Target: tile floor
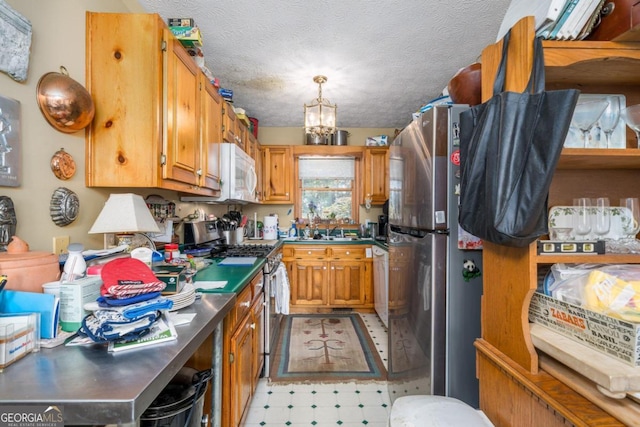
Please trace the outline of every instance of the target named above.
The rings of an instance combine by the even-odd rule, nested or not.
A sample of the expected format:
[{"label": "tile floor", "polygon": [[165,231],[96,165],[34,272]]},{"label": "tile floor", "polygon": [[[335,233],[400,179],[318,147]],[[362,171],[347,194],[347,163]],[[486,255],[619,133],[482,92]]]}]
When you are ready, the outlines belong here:
[{"label": "tile floor", "polygon": [[[362,426],[371,427],[386,427],[390,409],[390,403],[386,383],[382,382],[353,382],[333,384],[304,384],[282,385],[269,384],[263,377],[259,383],[243,427],[281,426],[292,427],[310,426],[315,427],[337,426],[348,427]],[[376,314],[361,314],[370,335],[386,368],[387,362],[387,330]]]}]

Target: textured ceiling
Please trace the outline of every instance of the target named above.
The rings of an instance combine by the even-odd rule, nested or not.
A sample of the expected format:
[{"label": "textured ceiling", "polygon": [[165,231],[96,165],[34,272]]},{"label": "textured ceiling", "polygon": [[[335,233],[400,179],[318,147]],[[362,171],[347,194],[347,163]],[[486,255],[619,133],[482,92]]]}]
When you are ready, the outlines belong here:
[{"label": "textured ceiling", "polygon": [[303,104],[317,97],[318,87],[312,77],[321,73],[329,78],[323,86],[323,97],[338,105],[338,127],[403,127],[410,121],[412,112],[439,95],[458,69],[476,61],[486,45],[494,42],[501,22],[511,0],[289,0],[137,0],[146,11],[158,13],[163,18],[192,17],[201,30],[206,65],[220,81],[221,86],[234,91],[234,106],[244,108],[250,116],[258,117],[261,126],[303,126]]}]

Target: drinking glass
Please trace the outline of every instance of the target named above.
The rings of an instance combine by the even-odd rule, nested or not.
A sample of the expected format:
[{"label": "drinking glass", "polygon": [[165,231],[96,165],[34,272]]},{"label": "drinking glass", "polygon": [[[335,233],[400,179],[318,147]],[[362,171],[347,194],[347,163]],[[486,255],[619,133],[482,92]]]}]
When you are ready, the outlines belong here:
[{"label": "drinking glass", "polygon": [[598,120],[608,105],[608,101],[604,100],[598,100],[586,102],[578,103],[575,108],[572,118],[572,126],[578,129],[582,132],[582,138],[585,149],[589,146],[588,142],[590,139],[590,132],[593,126]]},{"label": "drinking glass", "polygon": [[635,133],[637,142],[637,147],[640,148],[640,104],[636,104],[626,108],[621,111],[621,116],[625,122],[628,127],[632,129]]},{"label": "drinking glass", "polygon": [[611,148],[611,136],[618,124],[620,116],[620,97],[615,95],[611,96],[607,96],[606,99],[609,104],[602,114],[599,120],[599,124],[600,128],[605,135],[606,143],[606,148]]},{"label": "drinking glass", "polygon": [[620,206],[625,207],[631,211],[632,215],[632,219],[629,221],[623,221],[623,229],[627,234],[627,238],[635,238],[636,234],[640,231],[639,219],[640,215],[640,206],[639,199],[630,197],[628,198],[622,198],[620,201]]},{"label": "drinking glass", "polygon": [[601,197],[596,199],[595,215],[593,227],[594,228],[594,232],[598,237],[599,240],[603,240],[603,238],[610,232],[611,221],[609,209],[609,199],[605,197]]},{"label": "drinking glass", "polygon": [[591,200],[588,198],[580,198],[574,199],[573,214],[573,228],[576,240],[586,240],[588,235],[591,231],[592,227],[591,218]]}]

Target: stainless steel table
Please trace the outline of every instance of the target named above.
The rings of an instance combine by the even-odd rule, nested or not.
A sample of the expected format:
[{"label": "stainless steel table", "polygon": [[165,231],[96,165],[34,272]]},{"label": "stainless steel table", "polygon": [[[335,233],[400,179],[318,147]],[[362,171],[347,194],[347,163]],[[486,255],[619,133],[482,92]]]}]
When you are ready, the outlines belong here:
[{"label": "stainless steel table", "polygon": [[[104,345],[69,347],[62,346],[52,349],[42,349],[37,353],[33,353],[5,369],[0,375],[0,404],[35,404],[64,406],[64,425],[88,425],[105,424],[136,425],[145,410],[204,341],[213,338],[213,333],[235,303],[235,294],[207,294],[190,306],[179,311],[183,313],[193,312],[197,314],[190,324],[176,327],[178,340],[120,353],[109,353]],[[220,352],[220,348],[214,342],[214,352]]]}]

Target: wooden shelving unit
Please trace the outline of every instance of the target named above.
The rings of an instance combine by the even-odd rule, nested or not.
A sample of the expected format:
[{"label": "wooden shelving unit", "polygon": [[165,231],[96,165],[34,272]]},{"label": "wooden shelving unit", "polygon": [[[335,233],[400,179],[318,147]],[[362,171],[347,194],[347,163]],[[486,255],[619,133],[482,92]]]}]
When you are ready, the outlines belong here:
[{"label": "wooden shelving unit", "polygon": [[[586,396],[565,377],[557,378],[545,371],[541,365],[529,331],[528,308],[537,286],[539,271],[555,263],[640,263],[640,255],[538,255],[535,242],[524,248],[514,248],[485,243],[483,257],[484,294],[482,301],[482,337],[477,343],[480,386],[480,406],[496,426],[557,425],[624,425],[616,416],[597,406],[592,397]],[[640,43],[543,41],[546,75],[546,89],[578,88],[584,93],[623,93],[628,105],[640,103]],[[564,149],[551,185],[548,206],[571,205],[573,197],[592,197],[607,196],[613,201],[623,197],[640,197],[640,154],[634,133],[627,129],[626,149]],[[526,88],[532,63],[534,28],[533,17],[521,19],[513,28],[508,52],[506,90],[521,92]],[[482,91],[484,101],[492,97],[493,83],[502,53],[502,41],[485,48],[482,54]]]}]

